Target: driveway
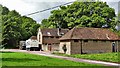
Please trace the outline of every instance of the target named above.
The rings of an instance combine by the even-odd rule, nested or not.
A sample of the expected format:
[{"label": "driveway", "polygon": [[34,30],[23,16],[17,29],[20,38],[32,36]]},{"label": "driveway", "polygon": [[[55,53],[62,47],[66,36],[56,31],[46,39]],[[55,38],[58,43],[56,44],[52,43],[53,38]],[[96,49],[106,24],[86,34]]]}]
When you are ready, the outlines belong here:
[{"label": "driveway", "polygon": [[101,64],[105,66],[120,66],[120,64],[108,62],[100,61],[92,60],[82,59],[69,57],[60,56],[52,54],[50,52],[36,51],[29,51],[16,49],[3,49],[5,50],[0,50],[3,51],[16,52],[23,52],[33,54],[45,56],[56,58],[61,58],[62,59],[69,60],[77,62],[83,62],[93,64]]}]

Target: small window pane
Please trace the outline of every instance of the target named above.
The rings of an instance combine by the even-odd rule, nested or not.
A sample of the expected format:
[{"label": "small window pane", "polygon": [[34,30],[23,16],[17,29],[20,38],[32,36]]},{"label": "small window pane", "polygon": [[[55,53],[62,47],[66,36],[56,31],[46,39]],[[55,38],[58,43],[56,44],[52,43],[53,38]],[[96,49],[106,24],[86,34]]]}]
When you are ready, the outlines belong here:
[{"label": "small window pane", "polygon": [[58,38],[60,37],[55,37]]},{"label": "small window pane", "polygon": [[99,42],[97,40],[93,40],[93,42]]},{"label": "small window pane", "polygon": [[74,42],[80,42],[78,40],[74,40]]},{"label": "small window pane", "polygon": [[88,40],[84,40],[84,42],[88,42]]},{"label": "small window pane", "polygon": [[53,38],[55,37],[50,37]]}]

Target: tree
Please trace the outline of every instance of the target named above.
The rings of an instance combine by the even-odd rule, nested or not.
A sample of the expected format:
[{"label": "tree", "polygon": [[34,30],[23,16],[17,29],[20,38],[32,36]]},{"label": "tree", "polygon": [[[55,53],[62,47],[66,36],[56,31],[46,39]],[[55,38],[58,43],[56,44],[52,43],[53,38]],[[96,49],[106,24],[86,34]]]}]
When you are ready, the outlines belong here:
[{"label": "tree", "polygon": [[21,30],[21,40],[25,40],[29,38],[31,35],[35,35],[36,37],[37,33],[37,29],[41,26],[35,22],[37,21],[35,21],[31,18],[24,16],[22,16],[21,19],[22,23],[20,24],[21,28],[20,26]]},{"label": "tree", "polygon": [[9,10],[7,7],[2,7],[4,6],[0,5],[1,10],[0,11],[1,11],[0,15],[2,23],[1,22],[2,26],[2,35],[3,39],[2,40],[2,44],[5,44],[5,47],[16,47],[17,46],[19,41],[22,40],[28,40],[26,39],[30,38],[30,36],[35,35],[37,34],[37,30],[40,26],[40,24],[37,24],[36,21],[29,17],[23,16],[21,16],[18,12],[14,10],[10,11]]},{"label": "tree", "polygon": [[5,38],[3,42],[7,42],[7,44],[12,44],[12,46],[18,45],[17,44],[18,40],[20,36],[19,27],[20,22],[21,23],[19,19],[20,15],[14,10],[9,12],[8,13],[7,15],[3,15],[3,38]]},{"label": "tree", "polygon": [[66,28],[72,27],[72,28],[76,26],[79,27],[91,27],[100,28],[104,25],[108,25],[109,28],[113,26],[114,25],[110,25],[114,23],[113,21],[112,23],[112,21],[116,15],[115,16],[115,11],[114,9],[109,7],[106,3],[106,2],[81,2],[75,1],[73,4],[65,6],[61,6],[58,10],[55,10],[51,11],[51,15],[50,16],[48,19],[44,19],[41,23],[45,25],[41,27],[47,26],[48,28],[52,26],[54,28],[59,28],[57,27]]}]

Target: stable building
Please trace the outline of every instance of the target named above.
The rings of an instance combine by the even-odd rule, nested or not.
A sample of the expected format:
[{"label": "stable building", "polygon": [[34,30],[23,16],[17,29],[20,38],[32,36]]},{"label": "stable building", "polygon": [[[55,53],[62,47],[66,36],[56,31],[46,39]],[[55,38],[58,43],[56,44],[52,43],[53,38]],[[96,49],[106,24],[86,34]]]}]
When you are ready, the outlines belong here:
[{"label": "stable building", "polygon": [[59,52],[61,53],[65,53],[70,55],[71,54],[84,54],[97,53],[101,53],[112,52],[116,52],[120,51],[120,40],[119,36],[110,30],[105,28],[74,28],[68,32],[58,40],[60,40]]}]

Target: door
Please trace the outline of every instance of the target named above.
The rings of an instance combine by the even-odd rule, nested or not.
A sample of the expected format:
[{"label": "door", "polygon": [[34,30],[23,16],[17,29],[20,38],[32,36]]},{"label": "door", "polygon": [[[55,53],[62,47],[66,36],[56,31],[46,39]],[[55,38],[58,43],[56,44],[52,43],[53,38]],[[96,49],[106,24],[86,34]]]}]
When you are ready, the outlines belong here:
[{"label": "door", "polygon": [[48,45],[48,50],[51,51],[52,50],[52,46],[50,45]]},{"label": "door", "polygon": [[43,51],[42,50],[42,46],[43,45],[39,44],[39,50]]},{"label": "door", "polygon": [[112,52],[116,52],[116,51],[115,47],[116,49],[115,45],[116,46],[115,42],[112,42]]}]

